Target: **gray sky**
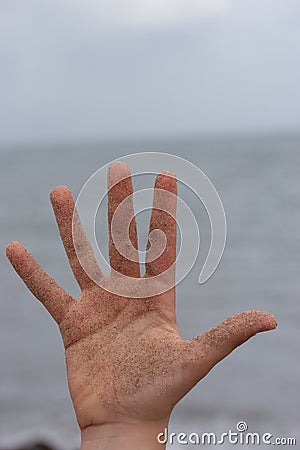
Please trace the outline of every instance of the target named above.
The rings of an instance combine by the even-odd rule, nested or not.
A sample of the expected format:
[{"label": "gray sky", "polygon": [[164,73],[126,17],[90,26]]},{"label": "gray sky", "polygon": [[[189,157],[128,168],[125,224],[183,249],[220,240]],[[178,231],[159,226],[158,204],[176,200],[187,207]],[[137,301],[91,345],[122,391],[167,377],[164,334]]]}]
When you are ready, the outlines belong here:
[{"label": "gray sky", "polygon": [[300,130],[300,0],[25,0],[0,0],[0,144],[131,137],[229,133]]}]

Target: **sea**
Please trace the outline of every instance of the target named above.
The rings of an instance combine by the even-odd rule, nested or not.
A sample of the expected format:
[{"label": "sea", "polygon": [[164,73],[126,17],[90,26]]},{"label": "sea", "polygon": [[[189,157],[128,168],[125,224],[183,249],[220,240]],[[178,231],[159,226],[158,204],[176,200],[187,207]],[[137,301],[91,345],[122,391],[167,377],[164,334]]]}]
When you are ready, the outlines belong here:
[{"label": "sea", "polygon": [[[278,319],[278,329],[257,335],[217,365],[174,409],[168,433],[175,433],[167,449],[210,448],[213,444],[178,443],[178,434],[185,433],[179,439],[186,442],[196,434],[213,433],[219,438],[223,432],[256,433],[261,437],[267,432],[272,436],[269,440],[294,438],[300,444],[300,221],[300,134],[286,134],[217,138],[184,138],[99,142],[37,144],[30,146],[5,146],[0,149],[0,262],[0,449],[8,450],[42,441],[58,450],[74,450],[80,448],[80,435],[67,386],[63,347],[56,325],[47,312],[16,275],[5,256],[5,247],[12,240],[21,241],[52,276],[76,297],[79,293],[65,256],[49,201],[49,192],[57,185],[68,185],[76,197],[85,183],[94,172],[111,161],[130,154],[156,152],[179,156],[201,169],[213,183],[223,203],[227,221],[227,239],[224,254],[216,271],[206,283],[199,285],[198,278],[209,249],[211,238],[210,223],[204,204],[183,184],[179,186],[179,194],[192,210],[199,226],[201,238],[199,254],[191,271],[177,287],[177,307],[178,323],[184,339],[192,338],[226,317],[243,310],[256,309],[271,311]],[[138,216],[139,236],[145,241],[149,216],[146,211]],[[138,188],[153,186],[153,175],[146,175],[133,180]],[[105,230],[106,212],[105,205],[99,213],[99,230]],[[195,245],[194,236],[185,233],[186,244],[192,249]],[[225,439],[222,448],[243,448]],[[261,441],[259,448],[271,448]],[[239,431],[241,421],[245,431]],[[106,243],[103,231],[102,246]],[[297,448],[289,444],[284,448]]]}]

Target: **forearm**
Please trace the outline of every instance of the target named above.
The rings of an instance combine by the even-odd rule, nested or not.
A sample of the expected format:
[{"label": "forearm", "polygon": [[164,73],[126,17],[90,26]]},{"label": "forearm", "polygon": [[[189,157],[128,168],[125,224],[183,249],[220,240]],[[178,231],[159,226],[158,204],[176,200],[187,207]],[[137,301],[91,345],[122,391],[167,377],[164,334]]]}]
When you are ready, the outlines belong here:
[{"label": "forearm", "polygon": [[123,423],[116,423],[91,426],[84,429],[81,434],[81,450],[161,450],[165,449],[165,445],[158,440],[158,435],[164,432],[168,425],[168,420],[158,422],[136,423],[125,424]]}]

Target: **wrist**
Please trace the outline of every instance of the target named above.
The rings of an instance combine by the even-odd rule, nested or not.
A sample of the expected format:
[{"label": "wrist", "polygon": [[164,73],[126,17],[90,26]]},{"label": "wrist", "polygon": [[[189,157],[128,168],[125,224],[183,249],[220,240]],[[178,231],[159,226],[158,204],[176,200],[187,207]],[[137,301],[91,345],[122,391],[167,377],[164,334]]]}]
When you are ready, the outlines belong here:
[{"label": "wrist", "polygon": [[161,450],[165,449],[165,445],[163,444],[163,440],[159,438],[160,433],[164,433],[166,428],[168,427],[168,419],[155,422],[118,423],[107,423],[99,425],[92,425],[87,427],[81,431],[81,450],[155,450]]}]

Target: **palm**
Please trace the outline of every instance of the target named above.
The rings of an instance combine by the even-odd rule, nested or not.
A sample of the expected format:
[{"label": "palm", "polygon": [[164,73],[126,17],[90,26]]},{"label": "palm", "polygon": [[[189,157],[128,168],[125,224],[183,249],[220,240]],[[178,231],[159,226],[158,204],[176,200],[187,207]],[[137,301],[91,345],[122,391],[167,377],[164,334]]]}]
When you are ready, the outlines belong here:
[{"label": "palm", "polygon": [[[116,298],[110,303],[110,311],[100,307],[108,302],[107,293],[96,286],[92,291],[84,292],[74,308],[67,315],[60,326],[63,337],[65,328],[75,330],[68,338],[66,345],[66,356],[69,385],[76,411],[80,411],[78,418],[80,425],[84,426],[92,420],[101,423],[126,417],[127,420],[154,419],[161,416],[166,416],[183,393],[183,388],[180,356],[184,343],[181,339],[175,320],[175,315],[171,318],[166,316],[160,305],[168,298],[159,298],[148,300]],[[79,315],[88,317],[91,308],[92,312],[89,323],[95,322],[94,330],[88,333],[79,326],[73,329]],[[96,311],[90,307],[96,298],[100,303]],[[167,297],[173,294],[166,294],[162,297]]]},{"label": "palm", "polygon": [[[11,243],[7,250],[7,255],[16,270],[36,297],[42,301],[59,326],[65,346],[69,387],[80,427],[117,421],[157,420],[168,416],[178,400],[218,362],[236,347],[256,333],[274,328],[276,323],[272,315],[263,312],[249,311],[232,317],[190,341],[182,341],[176,324],[175,307],[174,268],[168,272],[168,284],[164,293],[144,298],[129,298],[115,295],[97,285],[83,269],[76,254],[72,238],[72,223],[74,204],[70,191],[62,186],[51,192],[51,199],[64,246],[74,274],[82,290],[81,296],[75,300],[45,273],[20,243]],[[149,231],[160,229],[168,237],[164,252],[155,260],[146,262],[146,277],[153,277],[171,268],[176,258],[176,223],[173,217],[162,210],[164,206],[175,216],[176,204],[174,196],[166,200],[169,204],[161,206],[159,192],[166,191],[176,194],[176,179],[168,174],[160,174],[156,180],[154,202]],[[110,233],[112,218],[118,205],[133,192],[129,169],[123,164],[113,164],[110,171],[109,182],[110,186],[108,216]],[[140,277],[139,264],[119,254],[110,235],[109,250],[112,273],[107,279],[109,285],[113,287],[117,280],[116,273],[126,277],[126,283],[130,284],[131,279]],[[96,265],[90,246],[82,232],[82,246],[92,266]],[[130,239],[135,249],[138,247],[135,220],[130,224]],[[131,202],[124,214],[131,214],[133,207]]]}]

